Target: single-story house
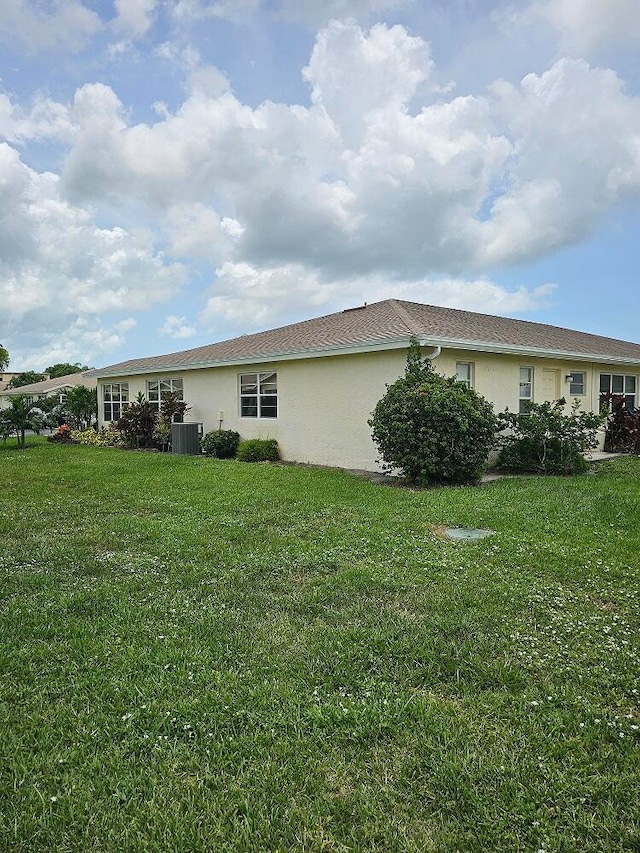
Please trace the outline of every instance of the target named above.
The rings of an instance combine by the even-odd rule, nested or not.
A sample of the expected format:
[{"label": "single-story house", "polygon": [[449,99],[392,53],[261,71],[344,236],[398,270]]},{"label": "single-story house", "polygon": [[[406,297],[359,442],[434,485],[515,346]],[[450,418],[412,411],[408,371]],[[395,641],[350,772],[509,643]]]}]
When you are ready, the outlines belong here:
[{"label": "single-story house", "polygon": [[538,402],[566,397],[569,402],[577,398],[585,410],[598,411],[605,393],[624,394],[628,405],[638,406],[640,382],[640,345],[548,325],[390,299],[329,315],[172,354],[130,360],[97,370],[100,426],[118,420],[123,406],[140,392],[158,409],[164,392],[178,391],[190,407],[185,420],[203,423],[205,431],[218,428],[238,430],[242,438],[276,438],[285,460],[376,471],[377,452],[367,420],[387,385],[403,375],[410,338],[415,336],[437,370],[446,376],[456,375],[493,403],[496,412],[521,408],[527,399]]},{"label": "single-story house", "polygon": [[48,378],[38,382],[14,388],[6,388],[0,391],[0,408],[6,407],[12,397],[25,396],[34,402],[44,398],[57,397],[57,403],[63,403],[70,388],[80,385],[92,389],[97,388],[97,379],[95,370],[90,370],[82,372],[70,374],[52,379]]}]

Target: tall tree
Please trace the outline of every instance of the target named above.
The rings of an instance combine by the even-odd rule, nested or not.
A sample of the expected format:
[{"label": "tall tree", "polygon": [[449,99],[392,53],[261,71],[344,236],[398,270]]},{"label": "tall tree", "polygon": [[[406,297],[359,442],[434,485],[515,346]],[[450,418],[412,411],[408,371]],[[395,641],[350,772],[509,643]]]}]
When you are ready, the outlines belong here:
[{"label": "tall tree", "polygon": [[77,362],[73,364],[69,363],[57,363],[46,368],[45,373],[49,374],[52,379],[76,373],[79,373],[91,369],[87,366]]},{"label": "tall tree", "polygon": [[89,428],[93,421],[97,420],[97,413],[98,409],[97,400],[97,390],[87,388],[81,385],[77,385],[68,390],[64,406],[64,410],[70,414],[78,428]]},{"label": "tall tree", "polygon": [[5,347],[0,344],[0,371],[4,371],[8,365],[10,360],[9,354]]},{"label": "tall tree", "polygon": [[39,373],[32,371],[27,371],[18,374],[12,378],[8,385],[8,388],[16,388],[41,381],[45,379],[45,375],[43,373]]}]

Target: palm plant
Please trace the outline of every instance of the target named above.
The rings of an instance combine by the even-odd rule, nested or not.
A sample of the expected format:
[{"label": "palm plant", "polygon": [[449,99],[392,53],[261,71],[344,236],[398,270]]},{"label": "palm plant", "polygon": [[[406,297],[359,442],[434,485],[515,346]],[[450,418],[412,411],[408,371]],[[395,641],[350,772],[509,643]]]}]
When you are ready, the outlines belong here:
[{"label": "palm plant", "polygon": [[16,434],[19,449],[25,445],[25,435],[27,430],[39,431],[43,425],[43,414],[27,395],[20,395],[11,398],[9,407],[0,411],[0,434],[5,438],[11,435]]}]

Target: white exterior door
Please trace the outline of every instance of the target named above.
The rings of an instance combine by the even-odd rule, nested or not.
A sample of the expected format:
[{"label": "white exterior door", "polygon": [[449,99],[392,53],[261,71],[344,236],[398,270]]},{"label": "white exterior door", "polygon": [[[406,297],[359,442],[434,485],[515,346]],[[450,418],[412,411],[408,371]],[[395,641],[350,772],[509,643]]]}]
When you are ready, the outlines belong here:
[{"label": "white exterior door", "polygon": [[559,370],[555,369],[544,369],[543,371],[542,392],[543,402],[552,402],[559,399]]}]

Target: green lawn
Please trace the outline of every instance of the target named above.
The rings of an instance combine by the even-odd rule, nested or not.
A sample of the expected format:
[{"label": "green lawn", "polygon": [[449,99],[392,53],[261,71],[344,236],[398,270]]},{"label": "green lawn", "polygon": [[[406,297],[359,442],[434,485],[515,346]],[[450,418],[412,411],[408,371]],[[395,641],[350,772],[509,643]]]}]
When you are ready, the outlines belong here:
[{"label": "green lawn", "polygon": [[[382,486],[339,472],[48,444],[35,438],[24,452],[0,443],[0,851],[235,851],[508,851],[640,851],[640,718],[639,699],[640,459],[601,463],[581,479],[508,478],[487,486],[414,491]],[[477,544],[448,542],[440,535],[441,525],[473,525],[497,531]]]}]

